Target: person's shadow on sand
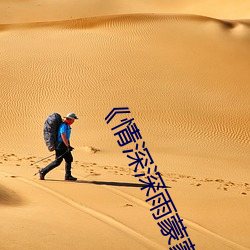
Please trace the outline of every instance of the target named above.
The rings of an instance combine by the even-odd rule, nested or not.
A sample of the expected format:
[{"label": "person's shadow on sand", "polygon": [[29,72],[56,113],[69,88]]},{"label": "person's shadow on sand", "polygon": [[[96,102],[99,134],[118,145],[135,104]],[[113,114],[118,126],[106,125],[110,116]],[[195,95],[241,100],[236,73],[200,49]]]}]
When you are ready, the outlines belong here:
[{"label": "person's shadow on sand", "polygon": [[[148,185],[144,184],[136,183],[120,182],[101,181],[90,181],[82,180],[78,180],[73,183],[76,183],[90,184],[101,185],[118,186],[131,187],[145,187]],[[63,180],[47,179],[45,180],[48,181],[53,181],[58,182],[56,181],[61,181],[66,182]],[[166,186],[166,188],[171,188],[170,186]],[[162,187],[164,186],[159,186]]]}]

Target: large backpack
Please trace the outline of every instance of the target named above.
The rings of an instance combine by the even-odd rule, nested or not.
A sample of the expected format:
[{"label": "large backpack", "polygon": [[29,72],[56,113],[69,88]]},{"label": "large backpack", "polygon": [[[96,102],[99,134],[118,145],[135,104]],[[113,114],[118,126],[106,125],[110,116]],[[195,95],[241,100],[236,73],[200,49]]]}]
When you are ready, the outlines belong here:
[{"label": "large backpack", "polygon": [[61,115],[57,113],[52,113],[54,114],[49,115],[46,120],[44,124],[44,129],[43,131],[44,135],[44,139],[47,147],[49,151],[54,151],[57,145],[57,139],[58,131],[59,127],[63,122]]}]

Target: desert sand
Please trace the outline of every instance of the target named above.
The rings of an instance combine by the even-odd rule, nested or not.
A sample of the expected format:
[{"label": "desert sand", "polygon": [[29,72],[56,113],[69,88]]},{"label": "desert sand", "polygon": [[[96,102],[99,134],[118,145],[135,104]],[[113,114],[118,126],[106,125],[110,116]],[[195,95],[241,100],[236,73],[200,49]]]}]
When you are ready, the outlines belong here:
[{"label": "desert sand", "polygon": [[[134,167],[128,165],[132,162],[123,151],[136,148],[134,142],[122,147],[117,144],[119,138],[112,128],[120,124],[122,119],[133,119],[143,138],[137,140],[139,147],[144,142],[165,183],[179,214],[196,249],[209,250],[245,250],[250,249],[250,125],[250,85],[249,81],[250,51],[250,3],[246,1],[180,1],[140,1],[128,3],[122,0],[101,2],[97,1],[13,1],[0,1],[0,53],[1,57],[0,86],[1,127],[0,132],[0,250],[67,249],[172,249],[181,242],[162,235],[156,221],[152,216],[151,208],[141,182],[135,177]],[[79,180],[74,183],[64,181],[64,164],[50,172],[42,182],[35,173],[52,161],[53,157],[37,163],[41,159],[54,153],[47,150],[43,138],[43,125],[47,116],[55,111],[64,116],[70,112],[75,112],[79,118],[72,126],[71,144],[75,149],[73,153],[74,159],[72,172]],[[107,124],[105,117],[116,107],[128,107],[131,113],[118,114]],[[138,172],[146,173],[146,167]]]}]

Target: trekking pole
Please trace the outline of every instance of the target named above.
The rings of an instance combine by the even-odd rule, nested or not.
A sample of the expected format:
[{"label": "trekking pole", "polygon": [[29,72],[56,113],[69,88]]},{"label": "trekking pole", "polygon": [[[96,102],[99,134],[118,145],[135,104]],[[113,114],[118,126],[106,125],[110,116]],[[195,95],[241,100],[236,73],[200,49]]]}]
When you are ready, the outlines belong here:
[{"label": "trekking pole", "polygon": [[[55,152],[53,155],[46,157],[30,165],[33,165],[46,159],[55,155]],[[54,160],[55,161],[59,159],[65,155],[65,154],[69,152],[67,151],[65,152]],[[36,176],[40,171],[40,170],[33,175]]]},{"label": "trekking pole", "polygon": [[33,165],[42,161],[51,157],[55,155],[55,153],[47,157],[43,158],[42,159],[31,164],[32,165]]}]

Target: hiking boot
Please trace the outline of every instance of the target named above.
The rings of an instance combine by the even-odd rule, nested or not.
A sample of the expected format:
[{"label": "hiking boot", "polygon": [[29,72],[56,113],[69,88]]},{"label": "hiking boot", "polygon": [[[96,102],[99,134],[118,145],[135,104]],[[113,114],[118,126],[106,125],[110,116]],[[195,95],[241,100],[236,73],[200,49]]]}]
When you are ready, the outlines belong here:
[{"label": "hiking boot", "polygon": [[65,180],[70,181],[76,181],[78,179],[72,176],[65,176]]},{"label": "hiking boot", "polygon": [[45,177],[44,179],[45,175],[39,170],[40,180],[45,180]]}]

